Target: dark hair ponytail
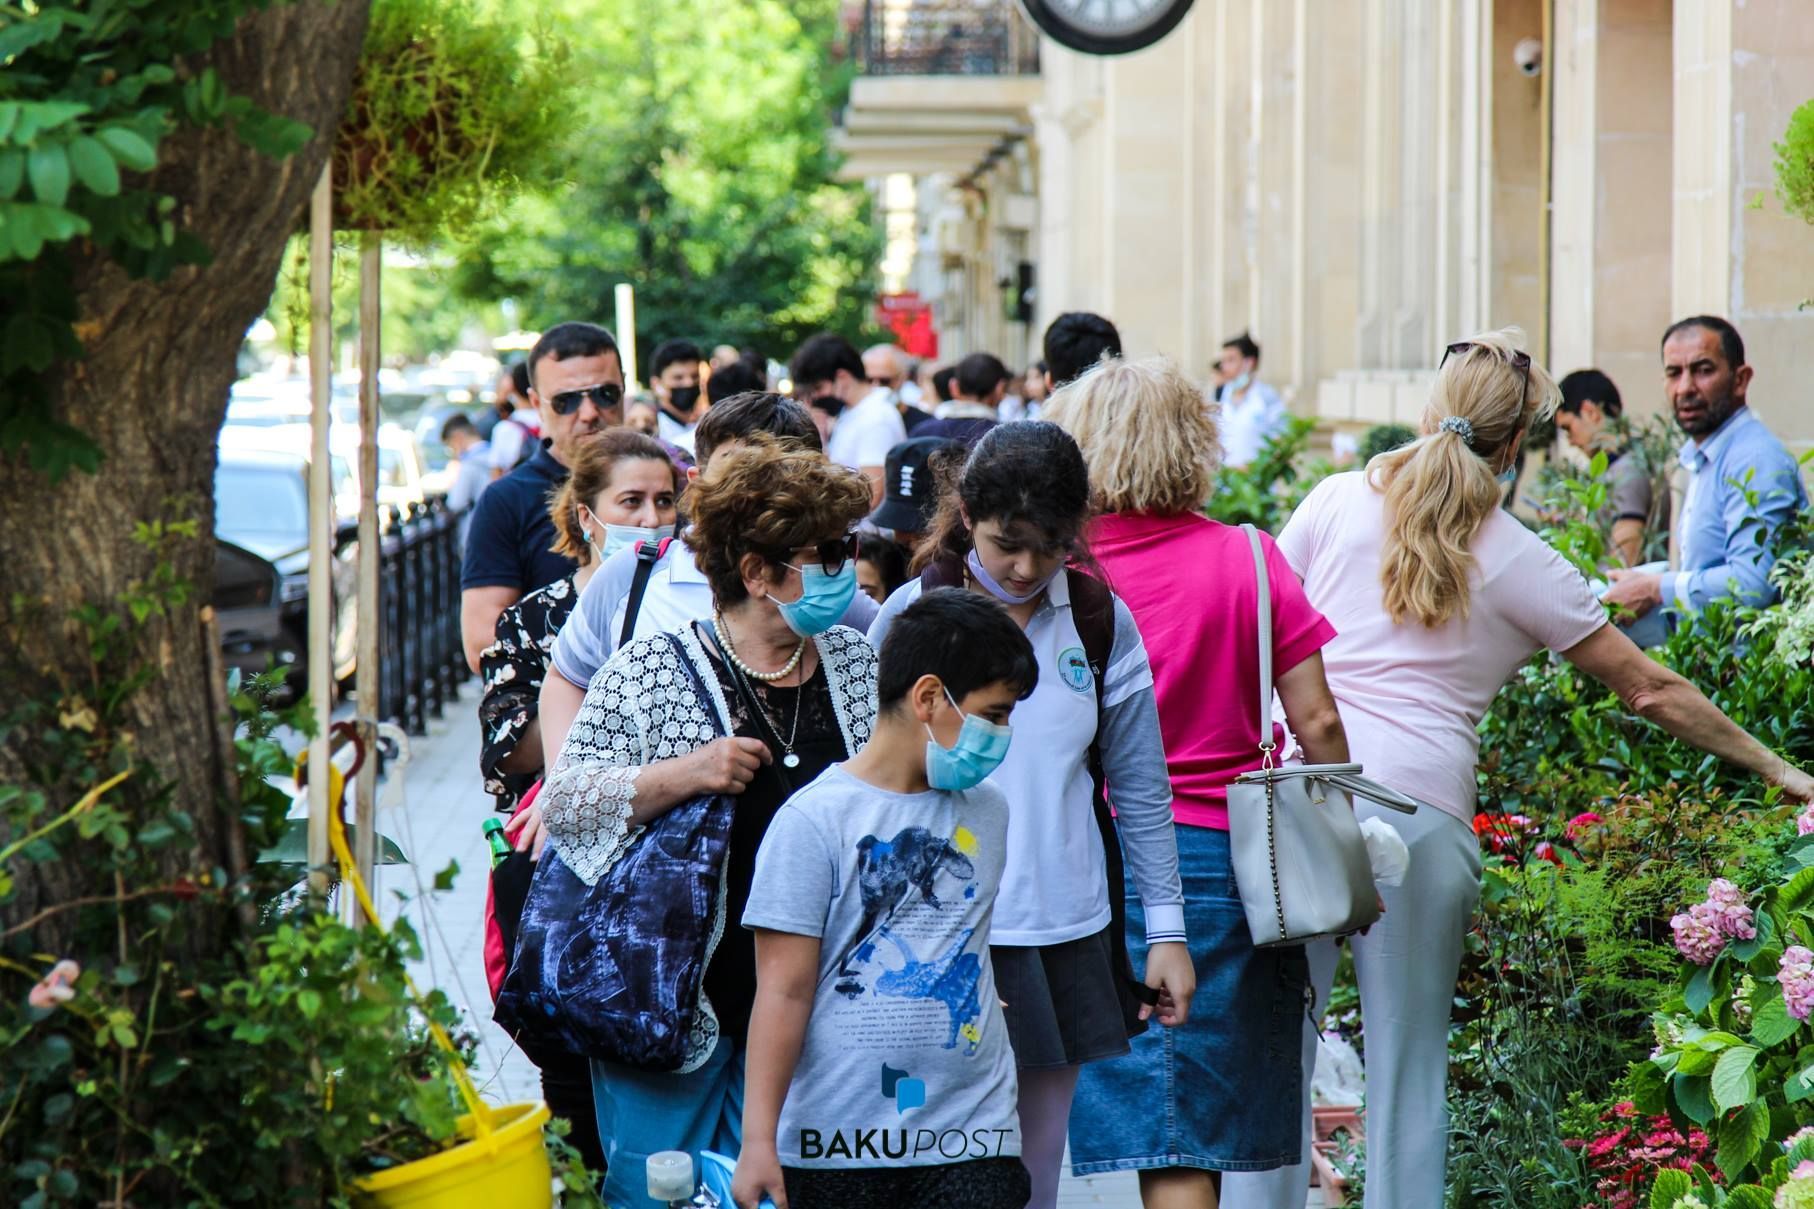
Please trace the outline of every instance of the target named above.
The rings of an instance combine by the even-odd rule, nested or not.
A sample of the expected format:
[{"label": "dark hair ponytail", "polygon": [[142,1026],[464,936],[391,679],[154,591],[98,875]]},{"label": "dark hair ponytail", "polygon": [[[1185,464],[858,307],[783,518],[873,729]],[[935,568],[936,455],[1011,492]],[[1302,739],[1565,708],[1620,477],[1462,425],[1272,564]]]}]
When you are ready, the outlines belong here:
[{"label": "dark hair ponytail", "polygon": [[953,459],[933,459],[940,483],[939,505],[929,532],[915,554],[914,572],[940,559],[964,559],[973,545],[972,535],[962,516],[967,511],[971,523],[1027,521],[1056,540],[1077,540],[1091,513],[1091,491],[1086,463],[1075,440],[1055,424],[1042,421],[1022,421],[998,425],[986,433],[958,468],[953,469]]}]

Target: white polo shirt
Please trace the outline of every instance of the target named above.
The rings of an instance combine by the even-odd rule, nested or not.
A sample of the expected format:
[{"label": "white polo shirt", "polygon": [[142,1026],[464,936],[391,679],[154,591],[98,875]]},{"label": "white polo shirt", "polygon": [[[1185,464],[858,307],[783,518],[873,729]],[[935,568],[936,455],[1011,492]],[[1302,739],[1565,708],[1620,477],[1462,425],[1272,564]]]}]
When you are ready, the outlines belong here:
[{"label": "white polo shirt", "polygon": [[[1098,729],[1097,689],[1070,608],[1067,575],[1058,575],[1025,630],[1037,658],[1039,677],[1033,695],[1015,706],[1011,721],[1013,736],[1007,757],[986,782],[999,788],[1010,802],[1007,857],[991,930],[992,945],[1045,946],[1088,937],[1109,926],[1111,919],[1102,836],[1094,814],[1094,791],[1087,756]],[[1117,597],[1115,638],[1101,702],[1104,712],[1153,687],[1148,656],[1127,608]],[[887,600],[868,635],[878,650],[894,618],[921,595],[921,582],[914,578]],[[1169,825],[1170,795],[1160,752],[1152,760]],[[1164,920],[1182,936],[1182,908],[1168,907]],[[1176,887],[1176,848],[1171,849],[1170,887]]]}]

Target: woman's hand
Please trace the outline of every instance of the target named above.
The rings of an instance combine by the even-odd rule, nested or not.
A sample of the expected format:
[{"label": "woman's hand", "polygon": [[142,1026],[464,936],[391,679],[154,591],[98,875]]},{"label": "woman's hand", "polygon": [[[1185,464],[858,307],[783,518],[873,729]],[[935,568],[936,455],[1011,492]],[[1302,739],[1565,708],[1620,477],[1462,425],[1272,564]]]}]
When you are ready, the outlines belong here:
[{"label": "woman's hand", "polygon": [[1142,1005],[1141,1020],[1149,1019],[1156,1011],[1161,1024],[1172,1028],[1187,1022],[1196,986],[1195,971],[1187,945],[1182,942],[1171,941],[1153,944],[1149,949],[1145,969],[1145,984],[1160,991],[1158,1005]]},{"label": "woman's hand", "polygon": [[778,1209],[788,1209],[782,1171],[774,1144],[745,1143],[737,1162],[732,1183],[732,1197],[739,1209],[757,1209],[764,1195],[768,1196]]},{"label": "woman's hand", "polygon": [[694,782],[694,797],[709,794],[738,794],[747,788],[763,765],[772,763],[773,757],[764,743],[755,739],[733,736],[712,741],[683,758],[690,762],[689,771]]},{"label": "woman's hand", "polygon": [[516,812],[504,825],[504,832],[516,852],[529,851],[533,861],[539,861],[547,838],[547,831],[543,820],[542,809],[539,798],[536,802]]}]

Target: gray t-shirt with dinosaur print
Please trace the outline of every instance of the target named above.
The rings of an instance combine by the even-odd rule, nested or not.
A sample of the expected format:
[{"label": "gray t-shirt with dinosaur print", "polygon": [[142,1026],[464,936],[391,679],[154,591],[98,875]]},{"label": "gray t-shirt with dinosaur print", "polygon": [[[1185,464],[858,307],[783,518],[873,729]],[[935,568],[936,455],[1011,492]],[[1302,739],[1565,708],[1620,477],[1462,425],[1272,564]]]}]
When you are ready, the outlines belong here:
[{"label": "gray t-shirt with dinosaur print", "polygon": [[783,805],[764,836],[743,921],[745,926],[821,938],[819,979],[805,1041],[781,1114],[776,1146],[783,1167],[847,1168],[944,1164],[1020,1154],[1014,1060],[996,992],[987,941],[1004,859],[1008,806],[1000,791],[987,784],[965,792],[894,793],[872,786],[834,765]]}]

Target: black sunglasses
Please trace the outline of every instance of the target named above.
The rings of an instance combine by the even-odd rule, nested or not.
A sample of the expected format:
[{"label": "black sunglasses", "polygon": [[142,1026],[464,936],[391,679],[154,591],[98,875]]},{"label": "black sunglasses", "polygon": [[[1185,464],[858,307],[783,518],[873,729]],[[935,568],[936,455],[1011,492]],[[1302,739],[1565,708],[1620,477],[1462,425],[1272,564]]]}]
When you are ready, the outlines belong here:
[{"label": "black sunglasses", "polygon": [[[1520,400],[1528,399],[1532,362],[1528,353],[1520,350],[1513,350],[1510,357],[1510,364],[1515,369],[1521,371],[1523,378]],[[1491,352],[1490,346],[1481,345],[1472,341],[1460,341],[1447,346],[1442,360],[1439,364],[1439,371],[1451,355],[1464,355],[1472,348],[1488,348]]]},{"label": "black sunglasses", "polygon": [[[846,563],[855,559],[857,555],[859,540],[858,535],[852,533],[840,538],[819,542],[814,547],[818,563],[828,575],[835,576],[841,573]],[[795,566],[790,561],[784,565]]]},{"label": "black sunglasses", "polygon": [[589,397],[601,411],[614,409],[621,406],[624,394],[623,387],[613,383],[601,383],[588,387],[559,393],[549,397],[549,401],[557,414],[565,416],[575,413]]}]

